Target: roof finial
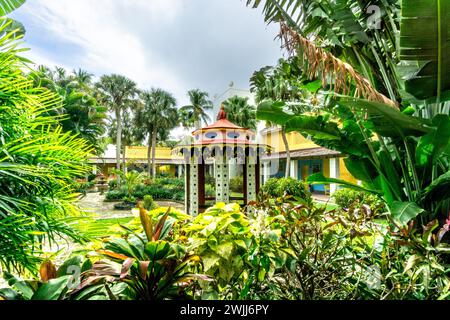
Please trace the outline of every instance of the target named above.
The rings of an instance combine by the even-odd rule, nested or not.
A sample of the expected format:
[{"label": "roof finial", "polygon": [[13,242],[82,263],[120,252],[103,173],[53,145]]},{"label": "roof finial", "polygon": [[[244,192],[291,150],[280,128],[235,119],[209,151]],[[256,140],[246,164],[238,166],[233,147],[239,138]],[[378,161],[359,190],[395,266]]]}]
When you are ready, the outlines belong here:
[{"label": "roof finial", "polygon": [[218,120],[220,120],[227,119],[227,115],[226,114],[224,105],[222,103],[221,108],[218,114],[217,119]]}]

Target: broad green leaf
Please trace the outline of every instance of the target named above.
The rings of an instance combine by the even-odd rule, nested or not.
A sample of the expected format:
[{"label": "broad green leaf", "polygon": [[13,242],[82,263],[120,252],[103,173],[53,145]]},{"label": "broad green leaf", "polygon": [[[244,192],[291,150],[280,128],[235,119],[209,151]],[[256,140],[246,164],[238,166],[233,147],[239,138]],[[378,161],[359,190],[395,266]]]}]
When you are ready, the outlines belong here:
[{"label": "broad green leaf", "polygon": [[146,244],[145,248],[145,252],[150,260],[160,260],[166,257],[170,251],[170,244],[165,241],[153,241],[155,242],[150,242]]},{"label": "broad green leaf", "polygon": [[425,210],[419,207],[416,203],[412,202],[406,202],[394,201],[390,208],[391,209],[391,213],[394,219],[402,226],[406,225],[408,222],[415,218],[420,214],[424,212]]},{"label": "broad green leaf", "polygon": [[0,17],[2,17],[12,12],[18,8],[25,3],[25,0],[0,0]]},{"label": "broad green leaf", "polygon": [[324,120],[320,115],[319,117],[313,116],[299,116],[287,115],[287,120],[285,124],[286,132],[297,131],[310,135],[317,139],[326,140],[341,140],[340,132],[336,123]]},{"label": "broad green leaf", "polygon": [[411,116],[404,114],[398,110],[386,104],[360,99],[347,97],[343,97],[338,102],[350,108],[352,108],[367,111],[369,116],[369,120],[374,124],[374,130],[378,133],[383,136],[396,138],[400,136],[406,136],[410,135],[415,136],[421,136],[431,131],[431,121],[421,118]]},{"label": "broad green leaf", "polygon": [[320,89],[322,88],[322,82],[319,78],[318,80],[312,81],[302,85],[302,87],[309,91],[313,93],[315,93]]},{"label": "broad green leaf", "polygon": [[225,259],[228,259],[231,255],[233,252],[234,247],[233,242],[229,241],[229,242],[222,243],[217,246],[215,251],[217,254]]},{"label": "broad green leaf", "polygon": [[206,272],[210,269],[215,266],[218,261],[220,260],[220,256],[219,256],[215,254],[207,254],[209,255],[204,256],[202,260],[204,268],[204,272]]},{"label": "broad green leaf", "polygon": [[16,290],[21,294],[22,294],[25,299],[30,299],[34,293],[33,289],[30,285],[30,284],[25,281],[18,278],[10,273],[5,271],[4,274],[4,279],[9,283],[7,284]]},{"label": "broad green leaf", "polygon": [[416,151],[416,164],[419,166],[425,166],[429,164],[435,163],[440,155],[445,149],[449,145],[450,135],[450,119],[448,115],[440,114],[433,118],[433,124],[435,127],[431,132],[421,137],[417,146]]},{"label": "broad green leaf", "polygon": [[327,184],[334,183],[338,184],[343,185],[348,188],[353,189],[358,191],[362,191],[377,194],[381,194],[380,191],[373,190],[365,188],[361,186],[351,183],[347,181],[333,178],[329,178],[325,177],[322,173],[317,173],[312,175],[307,178],[307,181],[312,183],[313,184]]},{"label": "broad green leaf", "polygon": [[405,79],[405,87],[406,91],[421,100],[437,97],[442,101],[445,95],[443,93],[450,90],[450,42],[449,38],[450,30],[450,2],[446,0],[402,0],[401,4],[402,10],[401,14],[400,39],[400,59],[407,62],[409,68],[414,67],[415,69],[411,76]]},{"label": "broad green leaf", "polygon": [[356,179],[372,183],[373,180],[377,177],[378,173],[372,163],[366,158],[360,158],[350,156],[344,159],[345,166],[348,170]]},{"label": "broad green leaf", "polygon": [[72,276],[68,275],[69,276],[65,276],[49,280],[48,282],[41,285],[31,298],[33,300],[58,300],[64,292],[68,290],[68,285],[70,280]]},{"label": "broad green leaf", "polygon": [[59,268],[57,271],[57,275],[58,277],[67,275],[67,269],[72,266],[80,267],[80,272],[81,270],[82,256],[76,255],[78,256],[74,256],[65,261],[64,262]]},{"label": "broad green leaf", "polygon": [[450,197],[450,171],[447,172],[441,175],[428,186],[423,192],[423,196],[424,198],[428,198],[436,200],[445,199],[449,199]]},{"label": "broad green leaf", "polygon": [[283,126],[286,122],[292,118],[292,115],[287,113],[283,111],[283,107],[285,107],[285,102],[275,102],[271,100],[266,100],[258,105],[256,115],[257,119],[262,120],[269,121],[272,123],[277,124]]}]

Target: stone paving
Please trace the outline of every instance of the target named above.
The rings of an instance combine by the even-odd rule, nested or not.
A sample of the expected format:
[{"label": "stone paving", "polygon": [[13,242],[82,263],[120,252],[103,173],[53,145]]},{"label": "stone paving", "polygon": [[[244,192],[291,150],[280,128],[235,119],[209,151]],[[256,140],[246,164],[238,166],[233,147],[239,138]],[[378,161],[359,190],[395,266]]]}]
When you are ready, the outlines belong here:
[{"label": "stone paving", "polygon": [[[123,217],[132,216],[131,210],[118,210],[114,209],[114,204],[119,202],[111,202],[105,201],[105,194],[102,195],[98,192],[94,192],[92,193],[88,193],[82,198],[78,201],[78,205],[85,211],[93,214],[99,218],[119,218]],[[168,207],[170,206],[177,209],[184,210],[184,205],[177,202],[165,201],[155,201],[159,207]]]}]

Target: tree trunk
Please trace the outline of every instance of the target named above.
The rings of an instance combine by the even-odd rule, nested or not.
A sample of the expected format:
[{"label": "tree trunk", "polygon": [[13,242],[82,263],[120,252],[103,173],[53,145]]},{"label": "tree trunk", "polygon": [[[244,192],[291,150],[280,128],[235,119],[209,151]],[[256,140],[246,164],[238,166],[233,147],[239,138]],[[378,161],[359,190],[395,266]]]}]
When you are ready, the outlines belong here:
[{"label": "tree trunk", "polygon": [[123,172],[126,176],[127,171],[126,158],[126,145],[124,145],[123,147],[122,160],[122,164]]},{"label": "tree trunk", "polygon": [[286,135],[285,129],[286,128],[282,127],[281,133],[284,145],[286,152],[286,161],[285,176],[287,179],[290,175],[290,151]]},{"label": "tree trunk", "polygon": [[[121,141],[122,127],[120,109],[116,108],[115,112],[117,125],[116,140],[116,168],[119,172],[120,169],[121,153]],[[117,179],[119,184],[120,178],[118,175]]]},{"label": "tree trunk", "polygon": [[152,155],[152,177],[155,178],[156,176],[156,166],[155,159],[156,149],[157,135],[157,131],[155,127],[152,133],[152,151],[151,149]]},{"label": "tree trunk", "polygon": [[147,171],[150,178],[151,175],[151,163],[152,165],[151,159],[152,143],[152,139],[153,133],[149,134],[148,141],[147,159]]}]

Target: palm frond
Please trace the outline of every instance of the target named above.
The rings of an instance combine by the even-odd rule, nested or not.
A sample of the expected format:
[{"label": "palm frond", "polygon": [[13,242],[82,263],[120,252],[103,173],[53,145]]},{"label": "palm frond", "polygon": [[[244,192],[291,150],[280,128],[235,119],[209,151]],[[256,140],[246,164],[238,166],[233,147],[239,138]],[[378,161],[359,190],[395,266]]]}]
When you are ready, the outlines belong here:
[{"label": "palm frond", "polygon": [[303,37],[289,27],[285,23],[281,23],[280,36],[287,51],[291,55],[295,54],[299,56],[302,69],[310,80],[321,79],[323,87],[330,87],[331,91],[345,95],[351,94],[351,87],[355,86],[355,91],[354,96],[363,98],[371,101],[384,103],[398,109],[397,103],[388,98],[379,92],[370,84],[369,80],[364,77],[349,64],[339,59],[332,54],[317,46],[311,41]]}]

